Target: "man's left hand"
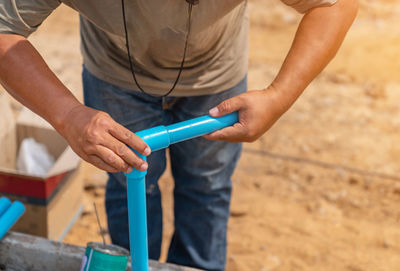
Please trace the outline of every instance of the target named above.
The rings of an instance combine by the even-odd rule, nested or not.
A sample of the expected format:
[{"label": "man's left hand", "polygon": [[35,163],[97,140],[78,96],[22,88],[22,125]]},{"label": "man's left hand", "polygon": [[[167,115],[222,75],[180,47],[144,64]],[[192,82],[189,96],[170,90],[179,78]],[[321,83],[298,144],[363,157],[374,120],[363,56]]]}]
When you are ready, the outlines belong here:
[{"label": "man's left hand", "polygon": [[278,90],[271,86],[266,89],[254,91],[250,91],[224,101],[217,106],[211,109],[209,112],[212,117],[219,117],[233,112],[238,111],[239,115],[239,122],[231,126],[204,136],[207,139],[211,140],[235,142],[252,142],[256,140],[266,132],[279,118],[288,108]]}]

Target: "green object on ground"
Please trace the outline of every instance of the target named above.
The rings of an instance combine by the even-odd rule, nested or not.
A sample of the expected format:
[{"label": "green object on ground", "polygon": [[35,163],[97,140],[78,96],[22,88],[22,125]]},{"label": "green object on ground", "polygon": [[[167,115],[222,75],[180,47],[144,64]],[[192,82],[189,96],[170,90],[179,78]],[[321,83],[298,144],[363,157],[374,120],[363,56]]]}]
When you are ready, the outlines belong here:
[{"label": "green object on ground", "polygon": [[125,271],[126,269],[129,258],[129,251],[125,249],[118,246],[112,245],[104,245],[101,243],[93,242],[87,243],[84,259],[83,257],[81,271]]}]

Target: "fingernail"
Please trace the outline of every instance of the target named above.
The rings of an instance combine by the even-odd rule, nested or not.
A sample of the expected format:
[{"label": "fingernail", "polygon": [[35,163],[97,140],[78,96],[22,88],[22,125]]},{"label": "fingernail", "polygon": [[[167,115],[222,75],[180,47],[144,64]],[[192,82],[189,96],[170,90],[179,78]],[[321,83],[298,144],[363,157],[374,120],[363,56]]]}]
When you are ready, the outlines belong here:
[{"label": "fingernail", "polygon": [[148,167],[147,163],[145,163],[140,166],[140,170],[143,171],[147,170]]},{"label": "fingernail", "polygon": [[146,147],[143,153],[143,155],[147,156],[150,155],[151,151],[152,150],[148,147]]},{"label": "fingernail", "polygon": [[133,169],[134,168],[130,167],[126,170],[126,173],[131,173]]},{"label": "fingernail", "polygon": [[212,115],[218,115],[219,111],[220,110],[216,107],[212,108],[210,111],[209,109],[209,114]]}]

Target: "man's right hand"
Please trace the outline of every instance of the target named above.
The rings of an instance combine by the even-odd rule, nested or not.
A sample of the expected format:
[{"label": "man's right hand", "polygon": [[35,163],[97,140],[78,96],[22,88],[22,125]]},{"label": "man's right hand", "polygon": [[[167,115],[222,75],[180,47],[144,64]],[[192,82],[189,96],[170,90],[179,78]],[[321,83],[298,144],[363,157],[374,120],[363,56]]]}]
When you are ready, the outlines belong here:
[{"label": "man's right hand", "polygon": [[83,105],[79,105],[72,108],[68,113],[64,119],[62,127],[57,129],[64,137],[75,152],[86,161],[108,172],[115,172],[122,171],[127,173],[131,172],[133,167],[141,171],[146,171],[149,165],[127,146],[146,156],[150,154],[151,150],[142,139],[129,130],[114,121],[107,113],[93,109]]}]

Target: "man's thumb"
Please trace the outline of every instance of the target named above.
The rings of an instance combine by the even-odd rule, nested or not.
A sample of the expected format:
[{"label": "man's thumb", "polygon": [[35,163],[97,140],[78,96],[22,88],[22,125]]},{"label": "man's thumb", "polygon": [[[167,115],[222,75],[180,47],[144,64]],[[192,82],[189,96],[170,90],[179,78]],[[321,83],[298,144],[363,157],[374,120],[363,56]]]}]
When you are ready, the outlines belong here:
[{"label": "man's thumb", "polygon": [[235,97],[230,99],[229,99],[222,102],[217,106],[209,110],[209,114],[213,117],[220,117],[225,115],[236,111],[240,109],[240,103],[239,103],[237,98]]}]

